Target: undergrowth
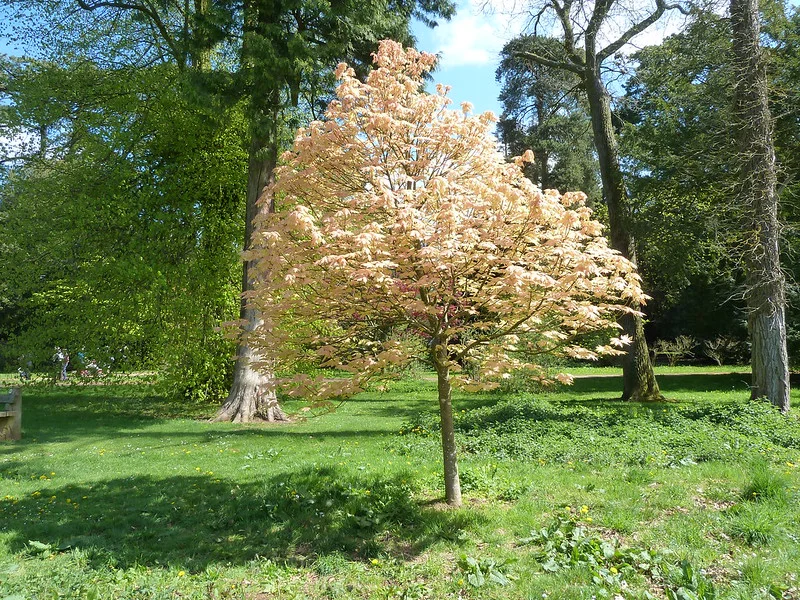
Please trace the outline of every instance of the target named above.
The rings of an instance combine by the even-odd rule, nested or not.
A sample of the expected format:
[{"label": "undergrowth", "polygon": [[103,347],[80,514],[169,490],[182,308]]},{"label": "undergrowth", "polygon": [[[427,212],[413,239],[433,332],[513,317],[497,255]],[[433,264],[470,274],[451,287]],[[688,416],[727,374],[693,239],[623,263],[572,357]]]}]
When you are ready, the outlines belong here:
[{"label": "undergrowth", "polygon": [[[785,417],[768,403],[736,400],[713,404],[684,406],[667,404],[647,405],[615,402],[586,405],[567,402],[550,402],[539,398],[520,396],[456,415],[456,428],[465,453],[503,460],[540,461],[561,463],[571,461],[599,465],[613,464],[666,467],[760,455],[774,462],[784,462],[795,456],[800,448],[800,423],[796,417]],[[428,437],[438,434],[438,418],[432,414],[421,414],[402,425],[401,434]]]}]

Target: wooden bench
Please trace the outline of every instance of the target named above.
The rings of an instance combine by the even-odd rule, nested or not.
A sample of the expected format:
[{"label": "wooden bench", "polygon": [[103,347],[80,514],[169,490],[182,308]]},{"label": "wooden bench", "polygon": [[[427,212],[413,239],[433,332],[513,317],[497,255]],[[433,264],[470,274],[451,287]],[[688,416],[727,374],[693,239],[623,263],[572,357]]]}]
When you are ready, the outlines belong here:
[{"label": "wooden bench", "polygon": [[8,394],[0,396],[0,440],[21,440],[22,397],[20,388],[11,388]]}]

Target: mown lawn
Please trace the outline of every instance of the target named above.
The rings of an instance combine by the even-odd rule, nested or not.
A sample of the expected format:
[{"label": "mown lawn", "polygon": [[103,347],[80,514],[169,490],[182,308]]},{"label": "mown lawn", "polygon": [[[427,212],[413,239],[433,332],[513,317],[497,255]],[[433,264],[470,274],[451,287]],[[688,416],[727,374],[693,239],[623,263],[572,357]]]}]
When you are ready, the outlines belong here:
[{"label": "mown lawn", "polygon": [[797,410],[785,418],[764,404],[747,402],[747,374],[672,374],[659,376],[670,403],[646,405],[617,402],[620,379],[612,376],[578,378],[573,387],[547,393],[507,391],[456,398],[464,508],[452,511],[441,503],[442,481],[433,381],[419,375],[358,396],[335,411],[288,425],[244,426],[210,423],[203,419],[214,408],[167,403],[149,385],[33,386],[24,389],[23,441],[0,445],[0,598],[410,598],[671,598],[800,598],[800,422]]}]

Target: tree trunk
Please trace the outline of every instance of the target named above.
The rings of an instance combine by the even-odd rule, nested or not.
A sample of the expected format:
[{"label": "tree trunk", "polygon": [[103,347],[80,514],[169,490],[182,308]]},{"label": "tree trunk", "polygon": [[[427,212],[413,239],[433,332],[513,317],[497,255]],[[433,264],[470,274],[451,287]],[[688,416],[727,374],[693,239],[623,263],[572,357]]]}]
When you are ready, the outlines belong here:
[{"label": "tree trunk", "polygon": [[[208,72],[211,67],[211,48],[212,44],[208,41],[207,25],[206,21],[209,16],[209,0],[194,0],[194,12],[192,16],[193,22],[189,24],[194,40],[195,47],[191,55],[192,65],[195,70],[199,72]],[[185,18],[189,19],[188,14]]]},{"label": "tree trunk", "polygon": [[790,390],[785,317],[785,281],[780,264],[777,180],[775,151],[772,139],[772,124],[768,101],[768,89],[765,65],[760,44],[760,18],[757,0],[731,0],[731,17],[734,57],[736,69],[735,110],[738,143],[741,162],[737,193],[738,201],[744,212],[746,288],[745,294],[748,311],[748,326],[751,342],[752,398],[766,398],[783,412],[788,412],[790,405]]},{"label": "tree trunk", "polygon": [[[232,388],[225,402],[215,417],[215,421],[249,422],[261,420],[271,421],[287,421],[288,419],[279,406],[275,393],[265,387],[274,375],[261,369],[259,373],[250,366],[261,359],[248,344],[247,335],[261,324],[258,312],[248,305],[247,292],[254,288],[256,281],[251,275],[252,261],[244,261],[242,283],[243,294],[241,302],[240,315],[245,330],[239,339]],[[274,211],[274,204],[259,207],[256,202],[270,181],[277,163],[278,143],[274,122],[265,136],[253,135],[249,152],[248,179],[246,205],[245,250],[250,248],[254,228],[253,221],[259,211]]]},{"label": "tree trunk", "polygon": [[[636,258],[634,237],[630,230],[629,204],[620,166],[616,138],[613,128],[609,95],[592,60],[588,62],[583,76],[586,87],[595,144],[600,168],[603,196],[608,209],[611,246],[635,264]],[[663,401],[654,373],[644,333],[643,318],[637,315],[625,315],[618,320],[624,333],[631,337],[632,341],[623,360],[623,400],[640,401]],[[640,306],[636,304],[631,307],[640,311]]]},{"label": "tree trunk", "polygon": [[[228,397],[215,418],[216,421],[250,422],[255,420],[280,421],[288,420],[278,404],[276,394],[265,386],[274,378],[274,374],[265,370],[263,357],[259,356],[248,344],[248,335],[262,323],[258,312],[248,305],[248,294],[254,289],[257,282],[254,276],[253,261],[245,260],[243,266],[240,318],[243,324],[243,331],[239,338],[233,384]],[[254,229],[254,220],[260,212],[274,212],[274,202],[259,206],[258,201],[263,191],[272,179],[277,164],[279,147],[278,122],[280,107],[280,89],[274,85],[264,88],[251,81],[249,114],[250,118],[251,140],[249,151],[244,250],[250,250]],[[254,77],[258,77],[258,70],[254,68],[263,57],[259,56],[259,47],[252,41],[261,29],[274,26],[275,16],[273,12],[275,6],[250,0],[243,2],[243,27],[244,33],[241,58],[243,71],[251,71]],[[259,363],[260,373],[253,368],[253,363]]]},{"label": "tree trunk", "polygon": [[447,504],[454,507],[461,506],[462,501],[455,440],[451,393],[451,387],[449,379],[449,361],[445,343],[438,343],[431,349],[431,355],[437,374],[437,382],[441,427],[441,435],[444,464],[445,496]]},{"label": "tree trunk", "polygon": [[[539,164],[540,173],[539,174],[540,186],[542,190],[551,189],[555,187],[551,181],[551,176],[549,166],[549,153],[544,148],[539,148],[535,154]],[[536,104],[536,128],[541,131],[543,124],[547,118],[543,100],[537,97]]]}]

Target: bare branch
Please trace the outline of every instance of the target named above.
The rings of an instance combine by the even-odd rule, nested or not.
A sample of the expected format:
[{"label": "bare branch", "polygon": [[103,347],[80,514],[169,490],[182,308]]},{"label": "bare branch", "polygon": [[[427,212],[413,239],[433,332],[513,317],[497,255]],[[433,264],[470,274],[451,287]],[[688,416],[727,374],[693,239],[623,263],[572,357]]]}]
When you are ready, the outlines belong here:
[{"label": "bare branch", "polygon": [[679,10],[682,14],[687,15],[691,13],[678,3],[672,4],[668,4],[663,0],[656,0],[656,10],[646,18],[633,25],[616,40],[597,53],[597,59],[599,64],[607,58],[615,53],[628,43],[632,38],[646,30],[650,26],[656,22],[666,11],[673,10]]},{"label": "bare branch", "polygon": [[584,59],[580,52],[577,51],[575,44],[575,36],[570,17],[571,8],[572,4],[572,0],[565,0],[563,4],[559,4],[557,0],[553,0],[553,8],[557,14],[561,23],[564,34],[564,46],[568,55],[575,64],[583,64]]},{"label": "bare branch", "polygon": [[595,4],[592,14],[584,34],[587,56],[591,55],[595,53],[595,41],[600,28],[605,21],[607,17],[614,0],[598,0]]},{"label": "bare branch", "polygon": [[558,69],[570,71],[580,75],[583,71],[582,66],[568,61],[560,61],[547,58],[532,52],[522,51],[512,53],[515,57],[533,62],[545,66]]}]

